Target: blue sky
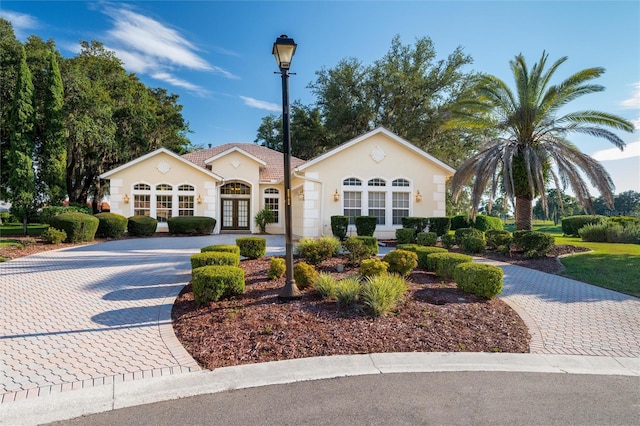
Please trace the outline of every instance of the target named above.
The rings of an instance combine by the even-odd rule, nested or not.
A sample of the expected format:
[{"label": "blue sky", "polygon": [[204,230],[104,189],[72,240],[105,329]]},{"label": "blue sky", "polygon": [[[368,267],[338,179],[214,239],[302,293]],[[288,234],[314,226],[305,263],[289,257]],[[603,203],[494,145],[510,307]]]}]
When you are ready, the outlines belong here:
[{"label": "blue sky", "polygon": [[[531,65],[547,50],[552,61],[564,56],[569,58],[555,73],[560,79],[587,67],[602,66],[608,71],[596,82],[607,87],[605,92],[585,96],[571,104],[571,110],[597,109],[621,115],[640,126],[640,1],[630,1],[305,1],[134,1],[3,1],[0,5],[0,16],[11,21],[18,38],[23,41],[31,34],[54,39],[63,56],[74,56],[79,50],[79,41],[96,39],[115,52],[129,72],[135,72],[148,86],[163,87],[180,96],[184,116],[194,133],[189,136],[195,145],[220,144],[230,142],[253,142],[262,118],[268,114],[281,112],[281,83],[271,49],[277,35],[288,34],[299,45],[290,70],[297,74],[290,79],[291,100],[311,104],[313,98],[307,86],[322,67],[332,68],[343,58],[354,57],[368,65],[388,52],[393,35],[400,35],[403,44],[413,44],[417,37],[431,37],[441,60],[459,46],[475,60],[470,69],[493,74],[511,83],[508,61],[521,52]],[[602,161],[614,179],[617,193],[628,190],[640,191],[640,132],[618,134],[629,144],[623,154],[605,140],[585,137],[573,140],[585,152]]]}]

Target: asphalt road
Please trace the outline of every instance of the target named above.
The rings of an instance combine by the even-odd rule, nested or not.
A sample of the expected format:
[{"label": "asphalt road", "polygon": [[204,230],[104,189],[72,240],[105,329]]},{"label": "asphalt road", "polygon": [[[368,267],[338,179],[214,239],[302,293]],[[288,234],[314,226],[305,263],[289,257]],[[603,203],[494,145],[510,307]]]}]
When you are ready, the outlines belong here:
[{"label": "asphalt road", "polygon": [[459,425],[640,425],[640,377],[536,373],[476,372],[440,373],[385,374],[359,376],[267,386],[205,395],[127,408],[55,423],[55,425],[341,425],[391,425],[414,424]]}]

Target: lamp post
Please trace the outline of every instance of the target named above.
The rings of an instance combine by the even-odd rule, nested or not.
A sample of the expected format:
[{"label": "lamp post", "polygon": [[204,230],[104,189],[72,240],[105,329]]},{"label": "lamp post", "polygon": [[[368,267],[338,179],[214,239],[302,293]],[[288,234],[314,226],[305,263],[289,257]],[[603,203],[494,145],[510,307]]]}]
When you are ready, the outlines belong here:
[{"label": "lamp post", "polygon": [[301,295],[293,276],[293,258],[292,225],[291,186],[291,152],[289,104],[289,70],[292,58],[295,52],[297,46],[293,40],[285,35],[280,35],[273,45],[272,52],[278,65],[282,79],[282,105],[284,170],[285,214],[285,256],[286,276],[285,285],[278,294],[278,298],[284,301],[299,298]]}]

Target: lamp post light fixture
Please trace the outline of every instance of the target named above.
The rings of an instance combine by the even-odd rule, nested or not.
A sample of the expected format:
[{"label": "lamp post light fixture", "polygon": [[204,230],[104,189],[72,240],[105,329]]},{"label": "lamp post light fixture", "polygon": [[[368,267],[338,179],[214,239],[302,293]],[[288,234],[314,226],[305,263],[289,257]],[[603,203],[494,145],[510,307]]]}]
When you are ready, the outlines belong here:
[{"label": "lamp post light fixture", "polygon": [[283,133],[284,175],[285,209],[285,264],[286,268],[285,281],[285,285],[278,294],[278,298],[283,301],[300,298],[301,294],[295,282],[293,275],[293,258],[292,225],[291,184],[291,148],[290,125],[289,90],[289,70],[292,58],[295,52],[297,46],[294,41],[286,35],[282,35],[278,37],[273,45],[272,52],[279,67],[282,80],[282,111]]}]

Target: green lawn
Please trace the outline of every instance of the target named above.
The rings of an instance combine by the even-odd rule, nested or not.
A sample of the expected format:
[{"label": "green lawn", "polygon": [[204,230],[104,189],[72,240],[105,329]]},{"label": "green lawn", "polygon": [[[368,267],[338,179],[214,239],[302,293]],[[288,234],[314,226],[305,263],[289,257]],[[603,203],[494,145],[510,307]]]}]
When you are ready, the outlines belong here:
[{"label": "green lawn", "polygon": [[[15,236],[23,236],[23,225],[19,223],[17,224],[5,224],[0,226],[0,237]],[[38,236],[45,230],[50,226],[47,224],[28,224],[28,235],[33,236]]]}]

